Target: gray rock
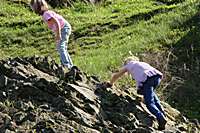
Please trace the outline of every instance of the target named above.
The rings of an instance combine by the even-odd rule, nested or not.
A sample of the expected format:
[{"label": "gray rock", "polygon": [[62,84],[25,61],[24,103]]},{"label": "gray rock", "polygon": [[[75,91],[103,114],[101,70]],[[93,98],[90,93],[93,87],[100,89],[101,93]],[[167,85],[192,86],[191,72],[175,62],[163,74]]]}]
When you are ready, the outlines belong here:
[{"label": "gray rock", "polygon": [[[94,76],[90,76],[80,70],[74,73],[68,74],[65,73],[65,79],[57,78],[61,76],[57,71],[59,65],[55,63],[55,61],[48,57],[44,57],[34,56],[35,57],[20,58],[16,58],[5,61],[0,61],[0,70],[1,68],[0,77],[0,96],[1,100],[0,105],[0,132],[13,132],[30,132],[34,130],[37,132],[54,133],[78,132],[85,133],[112,133],[110,132],[123,133],[137,133],[160,133],[157,129],[157,124],[141,106],[144,103],[139,104],[135,98],[136,97],[134,93],[117,90],[113,88],[101,88],[101,81]],[[190,132],[198,133],[200,129],[197,122],[192,122],[183,116],[181,118],[181,113],[167,104],[163,104],[167,114],[168,121],[166,130],[162,131],[167,133]],[[73,79],[69,79],[71,75]]]},{"label": "gray rock", "polygon": [[6,76],[2,75],[0,75],[0,88],[5,88],[3,87],[7,86],[8,83],[7,78]]}]

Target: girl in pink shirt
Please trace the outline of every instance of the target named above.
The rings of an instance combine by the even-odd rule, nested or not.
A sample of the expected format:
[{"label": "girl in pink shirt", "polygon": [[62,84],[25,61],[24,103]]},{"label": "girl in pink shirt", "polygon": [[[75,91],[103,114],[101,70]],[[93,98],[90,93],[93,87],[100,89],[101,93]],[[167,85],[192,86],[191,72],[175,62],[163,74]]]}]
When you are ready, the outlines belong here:
[{"label": "girl in pink shirt", "polygon": [[67,45],[69,37],[71,33],[71,26],[62,16],[58,14],[53,11],[49,10],[48,5],[45,0],[31,0],[30,5],[34,12],[42,16],[42,17],[44,21],[48,26],[48,28],[49,28],[54,32],[55,36],[55,40],[57,47],[57,49],[60,55],[60,58],[62,65],[70,69],[72,68],[73,64],[71,59],[67,50]]},{"label": "girl in pink shirt", "polygon": [[136,56],[133,56],[129,57],[125,60],[124,65],[120,70],[112,75],[111,79],[107,84],[108,86],[112,86],[116,80],[122,76],[126,73],[129,73],[134,80],[136,80],[137,90],[138,93],[144,96],[144,100],[147,107],[150,112],[154,115],[155,115],[158,121],[159,126],[159,130],[161,130],[165,129],[165,126],[167,122],[165,116],[164,110],[163,110],[159,100],[157,96],[154,91],[155,88],[159,85],[162,78],[162,73],[158,70],[153,67],[147,63],[139,61],[139,58],[135,57]]}]

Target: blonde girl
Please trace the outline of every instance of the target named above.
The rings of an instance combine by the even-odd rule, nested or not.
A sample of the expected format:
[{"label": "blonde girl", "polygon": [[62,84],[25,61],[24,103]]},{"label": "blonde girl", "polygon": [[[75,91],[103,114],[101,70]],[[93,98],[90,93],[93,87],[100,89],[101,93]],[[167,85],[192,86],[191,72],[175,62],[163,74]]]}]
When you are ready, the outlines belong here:
[{"label": "blonde girl", "polygon": [[161,106],[160,101],[157,96],[154,90],[160,83],[163,74],[158,70],[153,67],[147,63],[140,61],[139,62],[139,58],[135,56],[131,56],[127,58],[126,58],[124,62],[124,66],[117,72],[113,74],[110,80],[107,84],[109,85],[107,86],[112,86],[117,79],[118,79],[126,73],[128,73],[131,75],[132,79],[136,80],[138,94],[140,94],[144,96],[144,100],[147,107],[150,112],[154,115],[155,115],[158,121],[159,125],[158,129],[160,130],[164,130],[167,122],[165,117],[165,113]]}]

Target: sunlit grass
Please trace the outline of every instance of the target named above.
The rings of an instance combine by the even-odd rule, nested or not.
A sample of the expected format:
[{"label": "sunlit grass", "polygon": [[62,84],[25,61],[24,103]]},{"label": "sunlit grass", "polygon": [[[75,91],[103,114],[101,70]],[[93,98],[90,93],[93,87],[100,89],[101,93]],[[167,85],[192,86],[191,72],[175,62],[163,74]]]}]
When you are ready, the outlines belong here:
[{"label": "sunlit grass", "polygon": [[[107,77],[107,73],[121,64],[121,60],[126,56],[128,56],[128,51],[132,51],[134,53],[142,53],[146,50],[158,50],[163,45],[171,45],[185,34],[182,30],[173,30],[171,26],[178,25],[191,15],[195,13],[196,10],[195,5],[190,2],[186,2],[178,5],[158,5],[155,1],[147,0],[143,1],[133,0],[124,2],[123,0],[112,1],[112,3],[105,6],[84,5],[80,3],[75,4],[73,8],[59,9],[53,9],[61,14],[71,23],[73,31],[71,32],[78,32],[83,33],[88,30],[89,32],[93,28],[98,25],[102,28],[105,23],[119,25],[118,29],[109,29],[107,32],[101,31],[103,34],[90,37],[91,36],[84,36],[76,40],[72,40],[73,34],[70,38],[69,46],[69,51],[75,51],[75,55],[72,55],[74,62],[84,70],[92,74],[96,74],[104,78]],[[43,23],[40,17],[33,13],[29,8],[21,7],[15,4],[10,4],[4,1],[0,6],[0,12],[3,17],[0,17],[2,26],[6,26],[1,29],[0,41],[1,58],[7,57],[24,56],[30,56],[35,54],[44,55],[52,55],[59,63],[59,58],[56,50],[52,34]],[[127,26],[121,26],[122,24],[126,24],[126,20],[135,15],[141,13],[145,14],[152,10],[161,9],[163,8],[169,9],[172,8],[172,11],[170,11],[159,13],[148,20],[139,20]],[[93,44],[86,46],[82,46],[82,44]],[[7,26],[12,26],[14,23],[15,27],[6,27]],[[191,10],[182,10],[187,8]],[[7,14],[10,18],[9,20]]]}]

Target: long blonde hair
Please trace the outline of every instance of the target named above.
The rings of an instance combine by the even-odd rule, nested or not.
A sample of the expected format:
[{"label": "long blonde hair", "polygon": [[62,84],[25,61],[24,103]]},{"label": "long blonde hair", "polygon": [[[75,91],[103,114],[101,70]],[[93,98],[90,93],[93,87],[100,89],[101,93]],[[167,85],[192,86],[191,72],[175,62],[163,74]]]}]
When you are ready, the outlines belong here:
[{"label": "long blonde hair", "polygon": [[43,15],[44,11],[47,11],[48,9],[48,5],[46,1],[44,0],[31,0],[30,5],[33,11],[38,14],[41,15]]}]

